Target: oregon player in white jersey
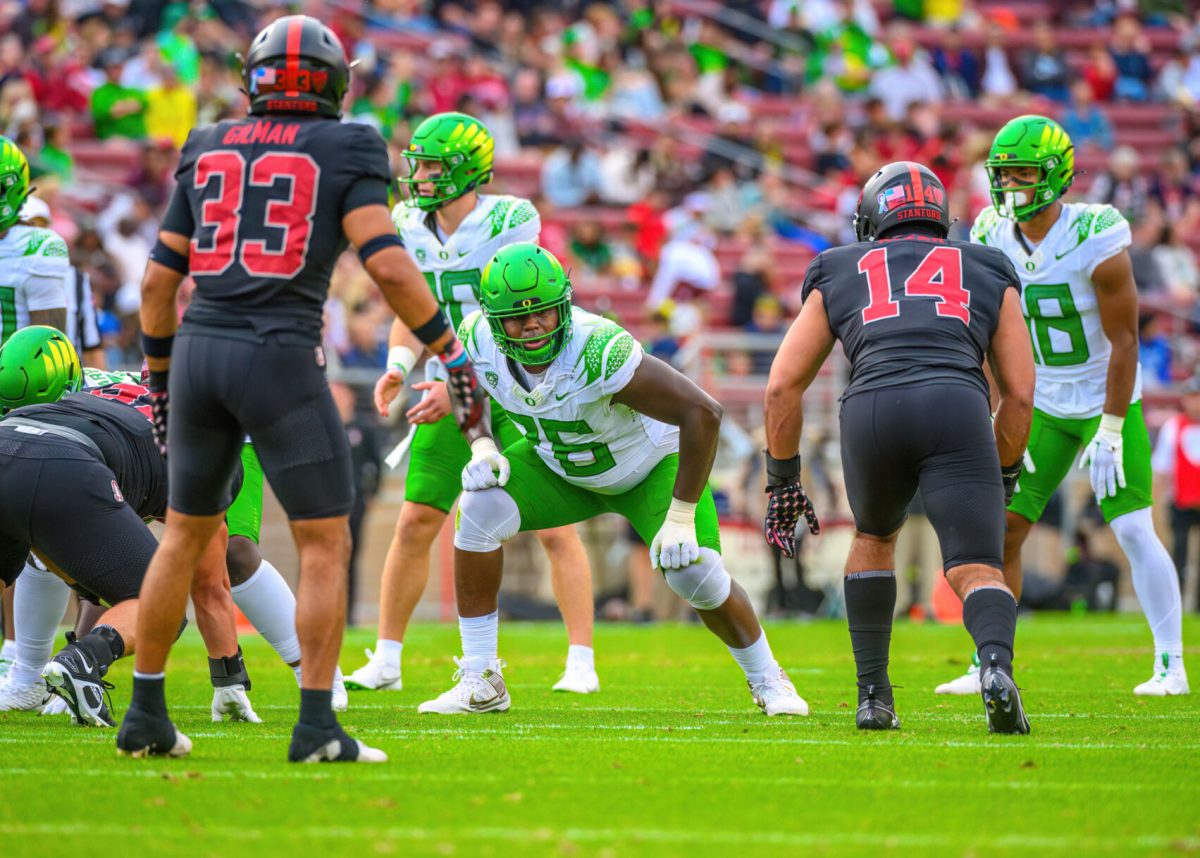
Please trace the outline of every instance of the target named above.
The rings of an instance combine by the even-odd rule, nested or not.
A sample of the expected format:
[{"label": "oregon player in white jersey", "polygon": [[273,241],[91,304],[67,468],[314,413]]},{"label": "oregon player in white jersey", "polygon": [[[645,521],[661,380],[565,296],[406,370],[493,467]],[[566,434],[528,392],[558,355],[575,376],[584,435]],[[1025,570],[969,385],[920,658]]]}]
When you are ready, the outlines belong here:
[{"label": "oregon player in white jersey", "polygon": [[[21,208],[31,192],[28,162],[21,150],[8,138],[0,136],[0,346],[20,328],[32,325],[45,325],[66,331],[66,301],[65,280],[69,265],[66,242],[52,230],[33,227],[20,222]],[[15,645],[13,641],[13,595],[10,587],[2,590],[4,639],[0,647],[0,682],[6,676],[15,658]]]},{"label": "oregon player in white jersey", "polygon": [[510,701],[498,655],[498,598],[503,564],[502,544],[518,532],[573,524],[610,511],[624,516],[651,547],[651,558],[673,590],[696,608],[706,625],[725,643],[745,673],[755,702],[767,714],[807,714],[807,707],[777,663],[745,592],[731,580],[722,562],[716,510],[707,482],[718,440],[721,407],[685,376],[644,353],[633,337],[616,324],[571,306],[571,283],[554,255],[532,243],[506,245],[485,269],[481,286],[481,311],[468,316],[459,332],[481,385],[523,434],[499,451],[491,437],[474,440],[471,460],[462,474],[463,493],[456,522],[455,581],[463,650],[454,688],[420,706],[421,713],[456,714],[508,710]]},{"label": "oregon player in white jersey", "polygon": [[[501,247],[519,241],[537,241],[541,221],[531,201],[511,196],[479,194],[478,188],[492,179],[493,142],[484,124],[462,113],[446,113],[429,117],[416,128],[405,156],[409,162],[409,199],[396,206],[392,216],[403,242],[454,326],[475,310],[482,269]],[[385,562],[381,587],[378,641],[366,665],[345,678],[351,688],[400,690],[402,641],[408,622],[427,584],[431,546],[460,492],[460,475],[471,454],[453,418],[434,404],[441,400],[428,396],[406,414],[415,427],[406,482],[406,497]],[[569,645],[565,671],[554,690],[588,693],[600,690],[592,651],[593,609],[590,572],[586,552],[572,526],[538,533],[550,561],[553,589],[568,630]],[[377,382],[375,404],[385,417],[424,347],[397,321],[392,329],[387,373]],[[493,414],[493,432],[505,441],[520,437],[516,429],[498,409]],[[431,377],[413,387],[426,392],[441,384]]]},{"label": "oregon player in white jersey", "polygon": [[[970,234],[973,241],[1001,248],[1012,261],[1023,282],[1023,309],[1028,323],[1036,361],[1035,411],[1024,470],[1008,512],[1004,564],[1006,581],[1018,598],[1021,590],[1020,551],[1025,538],[1081,451],[1099,506],[1130,563],[1134,588],[1153,633],[1155,652],[1153,676],[1133,690],[1138,695],[1161,696],[1189,693],[1182,657],[1181,602],[1175,567],[1153,528],[1151,450],[1141,405],[1141,371],[1138,363],[1137,294],[1129,258],[1130,228],[1121,213],[1109,205],[1064,204],[1061,200],[1073,180],[1074,152],[1069,136],[1051,119],[1029,115],[1010,120],[997,134],[987,161],[993,204],[980,213]],[[979,693],[978,667],[974,664],[966,675],[936,688],[939,693]]]}]

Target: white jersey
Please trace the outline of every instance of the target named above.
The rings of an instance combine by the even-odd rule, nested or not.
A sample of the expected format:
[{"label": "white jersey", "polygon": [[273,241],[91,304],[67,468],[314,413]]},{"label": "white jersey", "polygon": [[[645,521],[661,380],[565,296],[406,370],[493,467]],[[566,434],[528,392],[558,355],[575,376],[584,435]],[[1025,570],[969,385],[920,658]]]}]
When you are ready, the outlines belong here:
[{"label": "white jersey", "polygon": [[0,240],[0,296],[0,344],[17,330],[30,325],[30,311],[66,308],[66,279],[69,263],[66,243],[57,233],[49,229],[18,224],[9,228]]},{"label": "white jersey", "polygon": [[663,458],[679,450],[678,429],[611,401],[629,382],[643,358],[643,348],[630,334],[614,322],[573,307],[571,340],[539,378],[514,367],[497,346],[489,324],[478,311],[468,316],[459,334],[473,363],[480,384],[510,416],[547,467],[571,483],[605,495],[620,494],[640,484]]},{"label": "white jersey", "polygon": [[513,196],[480,194],[476,205],[454,232],[442,242],[435,224],[434,215],[403,203],[397,205],[392,212],[393,222],[408,252],[424,275],[435,297],[456,330],[465,317],[479,308],[478,291],[483,270],[500,248],[515,242],[537,242],[541,224],[539,216],[531,201]]},{"label": "white jersey", "polygon": [[[1070,419],[1090,418],[1102,413],[1106,397],[1107,375],[1111,346],[1102,329],[1097,300],[1091,277],[1097,266],[1131,246],[1130,226],[1118,210],[1108,205],[1075,203],[1063,204],[1060,217],[1030,255],[1016,234],[1016,222],[999,215],[993,207],[987,207],[978,215],[970,235],[971,241],[999,248],[1011,259],[1022,283],[1022,307],[1030,329],[1036,364],[1035,407],[1053,416]],[[1141,369],[1139,364],[1131,402],[1141,399]]]}]

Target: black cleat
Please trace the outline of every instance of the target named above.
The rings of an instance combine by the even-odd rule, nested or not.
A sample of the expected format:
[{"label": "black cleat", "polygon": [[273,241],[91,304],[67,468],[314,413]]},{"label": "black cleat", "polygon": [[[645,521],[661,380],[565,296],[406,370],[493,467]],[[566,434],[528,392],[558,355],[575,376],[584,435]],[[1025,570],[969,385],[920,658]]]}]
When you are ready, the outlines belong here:
[{"label": "black cleat", "polygon": [[869,685],[867,689],[867,697],[859,704],[856,714],[856,724],[859,730],[894,730],[899,728],[900,721],[894,709],[894,703],[887,704],[875,697],[875,685]]},{"label": "black cleat", "polygon": [[113,686],[102,678],[104,672],[85,651],[74,641],[72,636],[69,643],[47,663],[41,675],[47,684],[48,690],[65,701],[71,712],[76,723],[87,726],[112,727],[116,726],[110,711],[108,692]]},{"label": "black cleat", "polygon": [[154,715],[132,704],[124,716],[118,733],[117,742],[118,754],[139,758],[158,756],[184,757],[192,750],[191,740],[180,732],[167,717]]},{"label": "black cleat", "polygon": [[982,697],[988,721],[989,733],[1025,735],[1030,733],[1030,725],[1023,708],[1018,688],[1013,678],[994,664],[983,670],[980,680]]},{"label": "black cleat", "polygon": [[387,756],[383,751],[367,746],[363,742],[350,738],[336,722],[330,729],[320,729],[298,722],[294,728],[288,755],[289,762],[303,763],[328,762],[345,762],[376,763],[387,762]]}]

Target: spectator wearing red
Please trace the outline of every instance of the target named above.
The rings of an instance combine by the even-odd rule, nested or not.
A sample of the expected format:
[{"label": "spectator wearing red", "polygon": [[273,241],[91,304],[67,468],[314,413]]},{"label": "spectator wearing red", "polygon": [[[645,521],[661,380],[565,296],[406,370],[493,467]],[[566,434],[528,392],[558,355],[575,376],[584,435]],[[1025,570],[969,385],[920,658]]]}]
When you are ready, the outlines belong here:
[{"label": "spectator wearing red", "polygon": [[[1189,544],[1192,531],[1200,526],[1200,377],[1194,376],[1185,386],[1181,400],[1181,412],[1164,424],[1158,435],[1152,461],[1154,473],[1171,478],[1171,524],[1173,536],[1173,558],[1179,575],[1181,590],[1185,589],[1189,567],[1196,568],[1190,562]],[[1197,609],[1200,609],[1200,588],[1197,588]]]}]

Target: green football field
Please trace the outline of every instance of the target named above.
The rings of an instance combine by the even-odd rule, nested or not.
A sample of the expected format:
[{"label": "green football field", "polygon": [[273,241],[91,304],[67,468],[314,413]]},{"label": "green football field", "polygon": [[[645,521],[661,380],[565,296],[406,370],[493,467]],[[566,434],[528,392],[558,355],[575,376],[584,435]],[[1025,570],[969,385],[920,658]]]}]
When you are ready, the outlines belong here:
[{"label": "green football field", "polygon": [[[978,698],[938,698],[931,689],[963,668],[968,640],[959,628],[901,625],[894,634],[892,676],[903,726],[896,734],[860,734],[854,727],[853,667],[844,622],[770,626],[773,647],[812,709],[808,719],[766,719],[752,704],[738,670],[722,647],[699,626],[598,626],[597,651],[603,691],[589,698],[552,693],[566,645],[558,624],[504,625],[501,645],[514,706],[509,713],[451,717],[416,714],[416,704],[448,687],[458,644],[454,626],[417,625],[405,646],[403,692],[354,692],[342,724],[392,757],[386,766],[288,766],[284,761],[297,696],[292,676],[257,637],[244,639],[261,725],[210,723],[211,693],[199,637],[190,631],[173,656],[167,687],[176,722],[196,742],[192,757],[177,761],[118,759],[113,734],[27,713],[0,713],[0,855],[81,854],[291,855],[592,855],[896,854],[929,855],[1174,854],[1200,851],[1200,698],[1134,699],[1129,689],[1149,676],[1148,632],[1140,618],[1038,617],[1020,623],[1017,665],[1034,731],[1030,737],[989,737]],[[371,634],[351,632],[341,663],[357,667]],[[128,703],[129,661],[112,669],[118,712]],[[1189,620],[1184,638],[1200,640],[1200,622]],[[1200,647],[1189,649],[1194,675],[1200,679]]]}]

